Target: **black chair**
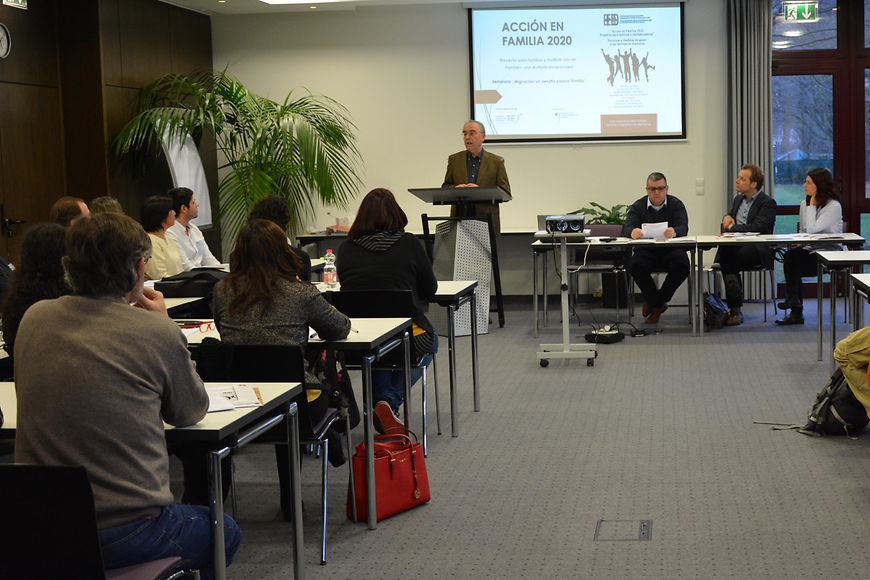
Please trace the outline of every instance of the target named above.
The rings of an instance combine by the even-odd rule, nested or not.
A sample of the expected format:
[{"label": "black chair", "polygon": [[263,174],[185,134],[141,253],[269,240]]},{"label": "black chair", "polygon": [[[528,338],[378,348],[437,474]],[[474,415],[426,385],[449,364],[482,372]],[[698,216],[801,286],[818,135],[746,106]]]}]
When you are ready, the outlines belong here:
[{"label": "black chair", "polygon": [[[305,383],[305,361],[301,347],[285,345],[235,345],[215,341],[205,348],[217,348],[219,359],[225,367],[225,380],[233,382],[300,382]],[[328,495],[328,470],[329,440],[326,433],[337,421],[344,420],[347,437],[347,460],[354,509],[356,505],[351,456],[350,420],[348,415],[341,416],[339,410],[330,408],[317,422],[312,421],[305,390],[294,399],[299,409],[300,443],[320,447],[322,464],[321,517],[322,538],[321,547],[321,564],[326,564],[326,534]],[[286,461],[287,453],[276,448],[282,494],[289,483],[289,464],[285,469],[282,463]],[[285,441],[282,428],[279,436],[271,438]],[[270,437],[266,434],[263,440],[268,441]],[[322,392],[321,397],[328,396]]]},{"label": "black chair", "polygon": [[[624,246],[611,246],[604,244],[593,246],[588,246],[574,251],[573,263],[568,265],[571,290],[570,295],[577,297],[578,292],[576,279],[581,274],[600,274],[611,273],[616,275],[622,282],[621,289],[625,291],[628,305],[632,304],[627,299],[631,289],[630,278],[627,268],[628,255]],[[590,237],[622,237],[622,225],[616,224],[589,224],[586,229],[590,230]],[[620,286],[617,290],[614,303],[617,311],[617,320],[620,320]]]},{"label": "black chair", "polygon": [[[335,308],[347,316],[363,318],[394,317],[411,318],[414,311],[413,297],[410,290],[343,290],[336,292],[327,292],[325,296]],[[415,360],[412,353],[411,365],[422,370],[422,433],[424,456],[428,456],[428,419],[427,415],[428,403],[428,388],[427,365],[421,365],[421,360]],[[392,352],[376,363],[374,368],[394,370],[403,367],[403,357],[400,349]],[[437,374],[434,381],[436,405],[436,421],[439,425],[438,433],[440,436],[440,412],[438,401]],[[352,353],[345,353],[351,357],[346,362],[355,367],[361,366],[361,361],[352,359]],[[434,369],[435,357],[433,352],[431,361]],[[406,412],[409,408],[410,401],[405,402]]]},{"label": "black chair", "polygon": [[6,532],[0,546],[0,578],[69,578],[143,580],[173,579],[193,575],[191,571],[179,570],[180,557],[167,558],[113,570],[104,569],[98,534],[92,489],[84,467],[5,464],[0,466],[0,499]]}]

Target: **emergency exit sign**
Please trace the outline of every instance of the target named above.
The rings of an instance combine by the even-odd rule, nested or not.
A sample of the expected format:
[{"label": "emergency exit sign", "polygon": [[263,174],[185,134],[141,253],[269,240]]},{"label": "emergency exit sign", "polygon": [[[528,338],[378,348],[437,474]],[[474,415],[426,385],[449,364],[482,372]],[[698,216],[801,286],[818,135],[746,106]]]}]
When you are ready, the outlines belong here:
[{"label": "emergency exit sign", "polygon": [[785,21],[798,22],[814,22],[818,20],[818,2],[783,2],[784,17]]}]

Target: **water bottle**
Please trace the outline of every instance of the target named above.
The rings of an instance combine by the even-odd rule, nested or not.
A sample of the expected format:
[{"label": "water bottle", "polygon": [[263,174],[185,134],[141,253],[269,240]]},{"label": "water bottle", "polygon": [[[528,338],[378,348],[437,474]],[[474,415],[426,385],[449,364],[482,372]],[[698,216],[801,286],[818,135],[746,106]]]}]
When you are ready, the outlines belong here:
[{"label": "water bottle", "polygon": [[330,288],[334,288],[338,285],[337,270],[335,264],[335,256],[332,249],[327,249],[326,254],[324,257],[325,264],[323,270],[323,282]]}]

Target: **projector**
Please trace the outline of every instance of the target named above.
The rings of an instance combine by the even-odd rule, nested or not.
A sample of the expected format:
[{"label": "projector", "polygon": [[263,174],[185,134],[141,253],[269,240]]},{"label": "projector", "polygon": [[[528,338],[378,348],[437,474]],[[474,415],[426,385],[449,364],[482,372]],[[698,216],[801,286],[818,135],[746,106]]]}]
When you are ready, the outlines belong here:
[{"label": "projector", "polygon": [[556,215],[550,215],[545,218],[545,228],[548,233],[583,233],[585,224],[585,214],[577,213],[578,214]]}]

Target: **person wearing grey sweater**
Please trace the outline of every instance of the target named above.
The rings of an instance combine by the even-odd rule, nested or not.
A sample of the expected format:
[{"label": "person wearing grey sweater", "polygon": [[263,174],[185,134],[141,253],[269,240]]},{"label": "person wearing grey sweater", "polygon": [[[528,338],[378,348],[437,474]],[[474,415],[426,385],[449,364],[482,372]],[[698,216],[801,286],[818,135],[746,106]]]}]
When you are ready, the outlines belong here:
[{"label": "person wearing grey sweater", "polygon": [[[799,233],[816,234],[839,234],[843,232],[842,207],[835,194],[833,176],[826,168],[816,168],[809,171],[804,184],[806,199],[802,200],[800,206]],[[790,313],[782,319],[776,320],[776,325],[792,325],[804,323],[802,297],[802,277],[817,275],[817,260],[814,250],[831,249],[840,250],[842,246],[824,243],[790,248],[786,253],[783,260],[783,269],[785,277],[786,299],[777,305],[781,310],[791,309]]]},{"label": "person wearing grey sweater", "polygon": [[[67,233],[67,266],[75,295],[42,301],[30,307],[22,320],[15,345],[15,372],[18,401],[18,424],[15,447],[16,462],[49,465],[79,465],[85,467],[92,485],[104,563],[110,569],[171,556],[180,556],[188,567],[199,568],[207,579],[212,571],[208,508],[175,504],[169,485],[169,468],[164,422],[182,427],[202,420],[208,408],[208,397],[188,353],[183,335],[168,317],[161,293],[143,287],[145,263],[151,250],[147,235],[134,220],[119,214],[104,214],[74,223]],[[225,520],[227,562],[231,561],[241,539],[238,527],[228,516]]]}]

